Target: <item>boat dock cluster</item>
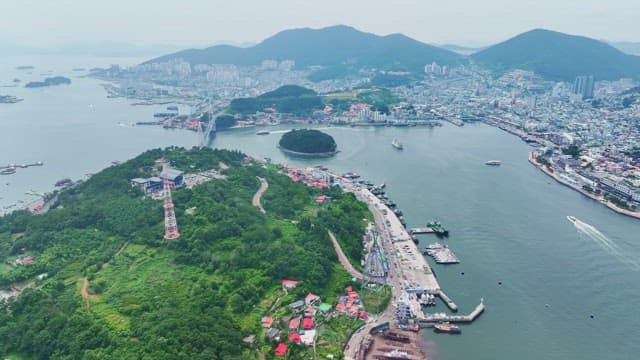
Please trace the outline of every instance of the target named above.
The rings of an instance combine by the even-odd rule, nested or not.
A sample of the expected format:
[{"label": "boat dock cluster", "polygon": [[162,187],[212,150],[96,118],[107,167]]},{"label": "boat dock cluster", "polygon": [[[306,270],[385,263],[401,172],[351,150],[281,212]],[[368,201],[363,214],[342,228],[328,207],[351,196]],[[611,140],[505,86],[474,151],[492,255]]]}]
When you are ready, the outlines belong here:
[{"label": "boat dock cluster", "polygon": [[436,263],[441,264],[456,264],[460,262],[456,255],[450,250],[448,246],[436,242],[436,243],[428,245],[423,253],[432,257]]}]

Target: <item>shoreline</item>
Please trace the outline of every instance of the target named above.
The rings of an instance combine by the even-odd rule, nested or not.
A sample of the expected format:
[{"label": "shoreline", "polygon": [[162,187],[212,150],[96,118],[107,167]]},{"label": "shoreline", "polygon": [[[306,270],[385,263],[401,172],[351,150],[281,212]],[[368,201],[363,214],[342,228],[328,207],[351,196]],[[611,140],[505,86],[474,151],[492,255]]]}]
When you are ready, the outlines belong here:
[{"label": "shoreline", "polygon": [[292,150],[287,149],[278,145],[277,147],[284,153],[295,157],[306,158],[328,158],[334,156],[341,151],[337,150],[336,150],[332,152],[312,153],[297,152]]},{"label": "shoreline", "polygon": [[598,202],[617,213],[628,216],[633,218],[640,219],[640,212],[635,212],[625,209],[619,207],[609,201],[606,200],[603,196],[599,196],[588,192],[565,181],[559,178],[542,164],[538,163],[533,156],[534,152],[529,152],[528,159],[530,163],[541,171],[555,180],[559,183],[570,188],[591,199]]}]

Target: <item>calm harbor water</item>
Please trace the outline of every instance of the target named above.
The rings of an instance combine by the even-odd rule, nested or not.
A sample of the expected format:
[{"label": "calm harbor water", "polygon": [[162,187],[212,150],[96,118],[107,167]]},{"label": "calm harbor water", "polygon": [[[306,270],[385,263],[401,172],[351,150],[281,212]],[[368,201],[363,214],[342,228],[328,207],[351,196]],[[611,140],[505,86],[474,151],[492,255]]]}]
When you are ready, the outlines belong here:
[{"label": "calm harbor water", "polygon": [[[440,219],[450,230],[451,236],[445,241],[463,262],[458,265],[434,267],[442,288],[460,305],[460,313],[469,312],[483,297],[488,310],[473,325],[463,327],[462,336],[444,336],[425,332],[425,336],[436,343],[437,359],[632,359],[640,356],[638,305],[640,301],[640,221],[617,214],[550,179],[527,162],[529,147],[518,139],[497,129],[481,124],[458,127],[446,124],[441,128],[381,129],[331,127],[324,129],[335,138],[341,151],[335,158],[322,160],[323,164],[337,172],[355,171],[375,183],[387,182],[387,194],[397,202],[410,226],[422,226],[432,219]],[[118,126],[148,118],[163,107],[134,107],[124,99],[107,99],[97,80],[72,77],[73,83],[67,87],[38,89],[0,88],[0,93],[20,96],[26,100],[14,105],[0,104],[0,164],[44,161],[46,166],[19,170],[17,174],[0,178],[0,204],[6,205],[26,197],[25,190],[50,191],[55,181],[65,177],[78,178],[107,166],[114,160],[125,160],[149,148],[171,145],[191,146],[197,144],[195,133],[152,128]],[[240,150],[256,157],[271,157],[273,161],[299,165],[316,165],[319,161],[288,158],[275,148],[280,135],[256,136],[254,128],[219,133],[212,146]],[[38,67],[31,76],[11,69],[17,65],[38,65],[28,62],[8,63],[2,58],[0,84],[10,83],[15,76],[24,80],[41,78]],[[56,69],[55,74],[72,75],[71,67],[93,67],[89,60],[104,66],[114,61],[109,59],[77,59],[73,62],[45,63]],[[598,229],[618,251],[613,251],[600,238],[587,231],[578,229],[565,218],[572,215]],[[395,137],[405,144],[405,151],[398,151],[390,145]],[[490,159],[503,160],[500,167],[485,167],[484,162]],[[421,240],[421,247],[437,239],[425,235]],[[445,311],[443,305],[429,311]]]}]

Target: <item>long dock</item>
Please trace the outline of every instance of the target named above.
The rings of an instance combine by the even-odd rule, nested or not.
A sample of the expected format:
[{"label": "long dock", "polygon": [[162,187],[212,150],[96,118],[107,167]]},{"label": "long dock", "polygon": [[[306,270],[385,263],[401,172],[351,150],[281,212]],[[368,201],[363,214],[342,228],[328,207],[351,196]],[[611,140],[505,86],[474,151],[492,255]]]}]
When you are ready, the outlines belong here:
[{"label": "long dock", "polygon": [[484,312],[485,308],[482,299],[481,301],[472,312],[467,315],[448,315],[444,313],[427,314],[423,317],[418,317],[416,321],[420,327],[429,327],[431,323],[438,322],[465,323],[470,323],[474,321],[478,316]]},{"label": "long dock", "polygon": [[43,162],[35,162],[37,163],[23,164],[9,164],[5,166],[0,166],[0,170],[4,169],[17,168],[26,168],[36,166],[43,166]]}]

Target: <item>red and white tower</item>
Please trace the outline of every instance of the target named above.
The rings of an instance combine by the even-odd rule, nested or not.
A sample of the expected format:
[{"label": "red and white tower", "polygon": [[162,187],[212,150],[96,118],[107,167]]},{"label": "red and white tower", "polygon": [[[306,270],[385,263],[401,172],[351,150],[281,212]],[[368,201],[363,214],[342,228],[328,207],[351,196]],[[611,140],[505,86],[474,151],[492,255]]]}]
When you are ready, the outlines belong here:
[{"label": "red and white tower", "polygon": [[179,238],[180,234],[179,234],[177,222],[174,210],[174,205],[172,201],[171,189],[174,185],[168,181],[165,175],[163,178],[164,205],[165,227],[165,231],[164,238],[167,240],[174,240]]}]

